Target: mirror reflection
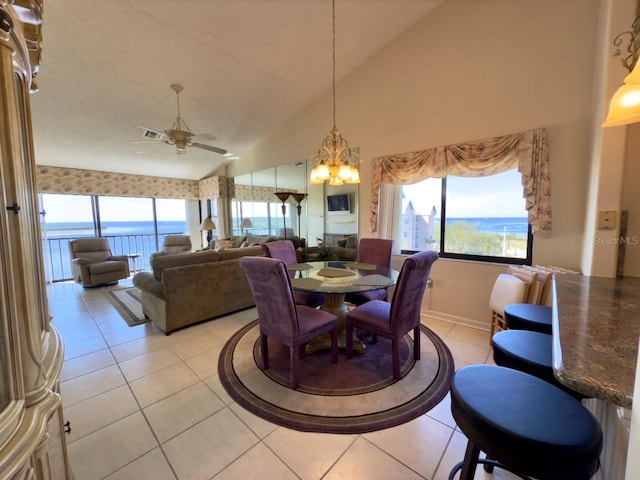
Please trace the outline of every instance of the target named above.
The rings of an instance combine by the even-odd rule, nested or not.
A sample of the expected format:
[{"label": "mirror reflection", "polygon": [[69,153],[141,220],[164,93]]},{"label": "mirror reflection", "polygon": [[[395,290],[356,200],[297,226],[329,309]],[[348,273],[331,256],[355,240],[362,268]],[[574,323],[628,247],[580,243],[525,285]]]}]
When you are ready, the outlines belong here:
[{"label": "mirror reflection", "polygon": [[266,238],[291,239],[298,250],[308,260],[324,259],[355,260],[358,236],[358,184],[335,186],[327,184],[310,184],[308,161],[299,161],[237,176],[234,179],[234,196],[231,201],[231,215],[232,233],[234,237],[257,242]]}]

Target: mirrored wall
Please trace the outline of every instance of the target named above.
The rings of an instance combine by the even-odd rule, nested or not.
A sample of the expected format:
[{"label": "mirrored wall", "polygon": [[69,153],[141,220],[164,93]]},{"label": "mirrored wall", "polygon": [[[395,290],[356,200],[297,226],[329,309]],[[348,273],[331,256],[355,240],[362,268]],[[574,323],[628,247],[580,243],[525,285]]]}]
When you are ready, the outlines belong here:
[{"label": "mirrored wall", "polygon": [[304,238],[306,247],[314,247],[330,238],[329,244],[337,239],[348,236],[358,237],[358,185],[331,186],[327,184],[309,184],[309,170],[308,161],[300,161],[233,177],[234,186],[231,201],[231,222],[234,235],[292,237]]}]

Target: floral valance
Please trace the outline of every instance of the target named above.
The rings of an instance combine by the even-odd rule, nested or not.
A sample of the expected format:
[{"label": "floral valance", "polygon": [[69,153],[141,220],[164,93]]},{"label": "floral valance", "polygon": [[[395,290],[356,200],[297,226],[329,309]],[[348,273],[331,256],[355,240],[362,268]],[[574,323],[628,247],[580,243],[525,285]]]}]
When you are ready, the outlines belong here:
[{"label": "floral valance", "polygon": [[440,178],[450,175],[470,177],[491,175],[503,172],[517,167],[522,176],[523,193],[533,234],[546,239],[551,236],[551,206],[547,136],[545,129],[537,129],[514,134],[402,154],[379,157],[372,160],[371,204],[370,209],[370,227],[372,232],[376,232],[380,187],[381,183],[404,185],[416,183],[433,177]]}]

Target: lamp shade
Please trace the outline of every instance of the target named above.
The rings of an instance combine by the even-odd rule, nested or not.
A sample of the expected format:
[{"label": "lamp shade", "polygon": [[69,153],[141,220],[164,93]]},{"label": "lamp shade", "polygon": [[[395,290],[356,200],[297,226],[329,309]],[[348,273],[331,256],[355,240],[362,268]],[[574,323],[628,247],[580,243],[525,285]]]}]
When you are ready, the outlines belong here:
[{"label": "lamp shade", "polygon": [[250,218],[243,218],[240,225],[241,228],[252,228],[252,222]]},{"label": "lamp shade", "polygon": [[200,226],[200,231],[205,231],[216,230],[216,226],[214,222],[212,221],[211,217],[206,217],[202,222]]},{"label": "lamp shade", "polygon": [[626,125],[633,123],[640,122],[640,62],[638,62],[630,74],[626,77],[622,86],[620,86],[611,99],[608,116],[602,126],[607,127]]}]

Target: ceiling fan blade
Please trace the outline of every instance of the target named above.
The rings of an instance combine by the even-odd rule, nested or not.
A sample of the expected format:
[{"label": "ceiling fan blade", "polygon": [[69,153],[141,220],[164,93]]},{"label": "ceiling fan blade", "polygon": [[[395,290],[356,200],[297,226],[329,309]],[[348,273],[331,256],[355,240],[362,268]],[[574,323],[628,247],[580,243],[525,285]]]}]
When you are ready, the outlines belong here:
[{"label": "ceiling fan blade", "polygon": [[195,147],[210,151],[216,153],[220,154],[224,154],[227,153],[227,150],[220,148],[212,146],[199,143],[192,143],[192,146]]},{"label": "ceiling fan blade", "polygon": [[191,140],[204,141],[216,141],[217,139],[216,137],[211,134],[207,133],[203,134],[198,134],[193,136]]},{"label": "ceiling fan blade", "polygon": [[161,141],[157,140],[158,141],[154,141],[150,140],[152,141],[129,141],[126,143],[135,144],[155,144],[162,143]]}]

